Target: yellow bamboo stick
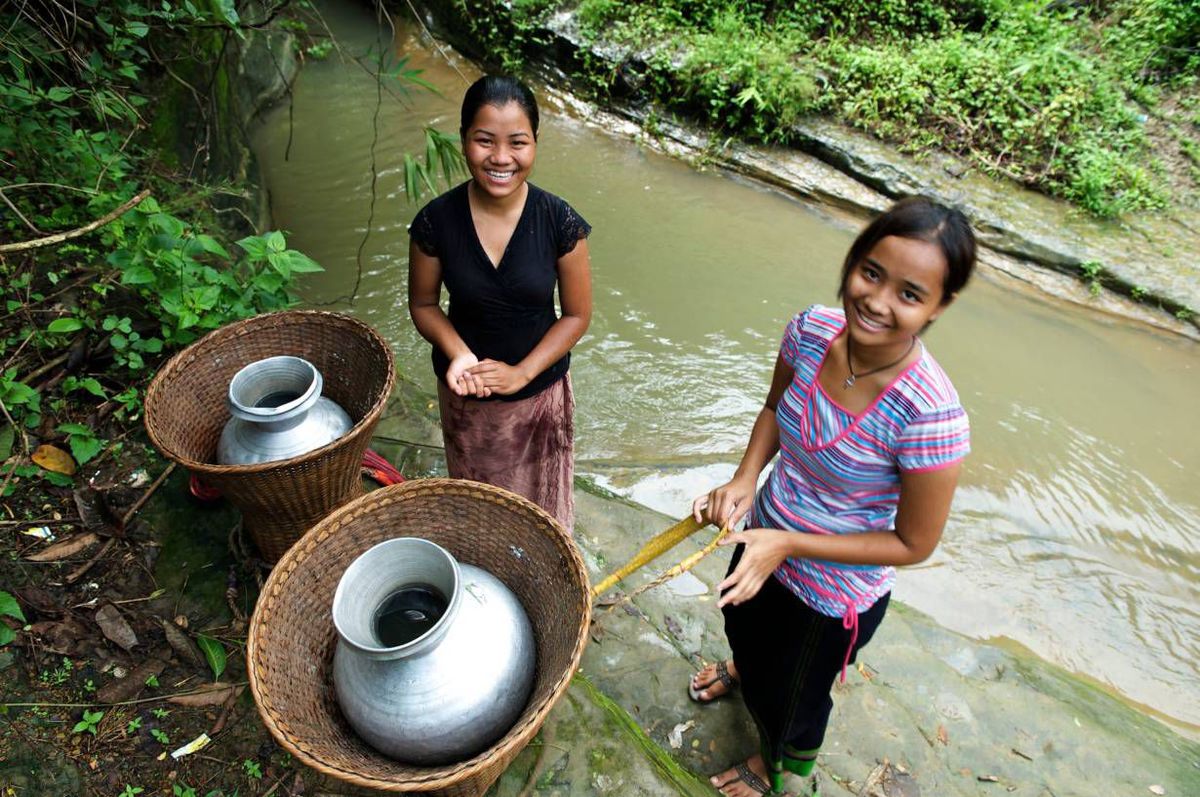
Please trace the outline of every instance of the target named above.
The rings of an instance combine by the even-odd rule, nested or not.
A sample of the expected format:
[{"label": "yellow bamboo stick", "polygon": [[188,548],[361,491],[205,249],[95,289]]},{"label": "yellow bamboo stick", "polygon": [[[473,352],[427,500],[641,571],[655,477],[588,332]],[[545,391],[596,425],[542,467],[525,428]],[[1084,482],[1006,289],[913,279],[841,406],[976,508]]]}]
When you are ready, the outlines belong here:
[{"label": "yellow bamboo stick", "polygon": [[651,561],[706,525],[697,522],[689,515],[651,539],[623,566],[596,585],[591,592],[594,599],[612,587],[619,581]]}]

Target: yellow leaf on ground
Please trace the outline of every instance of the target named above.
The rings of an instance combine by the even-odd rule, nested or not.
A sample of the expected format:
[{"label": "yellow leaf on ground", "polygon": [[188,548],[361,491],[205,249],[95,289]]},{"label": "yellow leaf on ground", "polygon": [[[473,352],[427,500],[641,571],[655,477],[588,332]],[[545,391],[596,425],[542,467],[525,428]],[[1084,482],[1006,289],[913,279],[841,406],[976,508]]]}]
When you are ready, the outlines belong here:
[{"label": "yellow leaf on ground", "polygon": [[74,475],[77,470],[76,464],[69,454],[62,450],[51,445],[43,444],[36,449],[31,458],[38,465],[46,470],[70,476]]}]

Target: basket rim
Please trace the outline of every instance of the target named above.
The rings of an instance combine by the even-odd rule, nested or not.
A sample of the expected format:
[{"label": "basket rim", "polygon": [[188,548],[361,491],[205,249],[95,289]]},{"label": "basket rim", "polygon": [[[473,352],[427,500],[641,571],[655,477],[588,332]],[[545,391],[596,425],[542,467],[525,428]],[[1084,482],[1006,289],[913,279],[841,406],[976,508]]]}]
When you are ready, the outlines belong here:
[{"label": "basket rim", "polygon": [[345,445],[347,441],[360,436],[364,429],[372,428],[381,416],[394,389],[397,377],[394,354],[390,346],[374,328],[359,319],[344,313],[320,310],[296,309],[259,314],[213,330],[176,354],[158,370],[146,391],[144,405],[149,406],[164,387],[170,375],[187,363],[206,344],[211,344],[214,338],[248,333],[259,326],[277,323],[284,315],[329,321],[345,322],[357,327],[386,355],[387,375],[379,397],[369,410],[343,435],[320,447],[289,458],[245,465],[222,465],[194,460],[179,454],[164,444],[154,424],[150,420],[150,413],[143,411],[143,422],[152,445],[168,459],[197,474],[213,476],[255,474],[294,466],[318,459]]},{"label": "basket rim", "polygon": [[[485,483],[451,478],[427,478],[410,480],[366,493],[329,514],[290,547],[273,568],[261,590],[247,634],[247,664],[249,685],[260,717],[277,742],[306,766],[353,785],[391,792],[428,791],[445,788],[482,774],[498,760],[523,748],[542,725],[550,711],[560,700],[579,668],[588,635],[592,612],[591,587],[586,567],[576,546],[558,521],[533,502],[508,490]],[[404,782],[364,776],[319,758],[282,728],[268,705],[272,702],[261,683],[258,664],[260,653],[258,640],[264,620],[260,611],[308,554],[309,549],[336,532],[345,520],[353,518],[362,505],[376,501],[403,501],[430,492],[464,495],[481,491],[492,493],[499,502],[514,504],[532,512],[558,531],[556,538],[559,549],[573,565],[569,570],[580,583],[583,617],[568,666],[558,677],[545,697],[503,736],[485,751],[466,761],[439,767],[409,767],[427,773]]]}]

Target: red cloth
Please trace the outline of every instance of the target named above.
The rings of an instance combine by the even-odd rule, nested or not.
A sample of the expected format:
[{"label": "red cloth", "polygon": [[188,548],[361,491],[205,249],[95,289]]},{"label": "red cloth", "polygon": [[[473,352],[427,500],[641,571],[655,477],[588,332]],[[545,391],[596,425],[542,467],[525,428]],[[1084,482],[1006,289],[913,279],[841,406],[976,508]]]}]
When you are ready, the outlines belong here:
[{"label": "red cloth", "polygon": [[481,401],[453,394],[441,379],[437,384],[448,472],[451,477],[483,482],[507,489],[533,501],[558,520],[570,534],[573,529],[573,425],[574,399],[569,374],[533,396],[516,401]]}]

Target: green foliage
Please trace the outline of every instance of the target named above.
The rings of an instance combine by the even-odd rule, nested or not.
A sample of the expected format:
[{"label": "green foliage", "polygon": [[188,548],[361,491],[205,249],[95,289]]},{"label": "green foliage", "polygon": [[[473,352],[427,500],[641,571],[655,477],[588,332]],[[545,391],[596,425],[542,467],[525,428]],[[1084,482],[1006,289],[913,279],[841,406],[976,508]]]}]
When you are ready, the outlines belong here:
[{"label": "green foliage", "polygon": [[225,670],[227,661],[227,654],[221,642],[205,635],[199,635],[197,639],[197,644],[203,652],[213,674],[215,682]]},{"label": "green foliage", "polygon": [[74,726],[72,733],[77,734],[85,732],[90,733],[94,736],[97,734],[98,724],[104,715],[104,711],[91,711],[84,709],[81,720]]},{"label": "green foliage", "polygon": [[60,686],[69,680],[73,672],[74,666],[72,660],[63,656],[59,666],[52,670],[43,670],[39,676],[39,681],[46,686]]},{"label": "green foliage", "polygon": [[261,780],[263,776],[261,767],[255,760],[247,759],[242,762],[243,770],[248,778],[257,780]]},{"label": "green foliage", "polygon": [[[16,598],[7,592],[0,590],[0,617],[12,617],[24,624],[26,620]],[[0,646],[7,645],[15,639],[15,632],[7,625],[0,621]]]},{"label": "green foliage", "polygon": [[156,675],[150,674],[145,680],[145,685],[151,688],[159,688],[159,682]]},{"label": "green foliage", "polygon": [[131,735],[137,732],[142,726],[142,721],[141,717],[135,717],[127,722],[125,731],[126,735]]},{"label": "green foliage", "polygon": [[126,785],[123,791],[119,793],[118,797],[133,797],[144,792],[144,788],[126,784]]},{"label": "green foliage", "polygon": [[[826,114],[893,141],[912,153],[944,148],[972,160],[985,170],[1070,200],[1100,217],[1166,206],[1172,194],[1145,132],[1146,110],[1158,103],[1162,85],[1194,85],[1200,65],[1200,5],[1191,0],[1116,0],[1104,3],[1046,3],[1039,0],[813,0],[799,5],[760,0],[581,0],[575,15],[586,35],[610,49],[615,42],[648,61],[652,70],[642,89],[665,106],[700,115],[721,130],[763,140],[788,140],[791,125],[806,114]],[[612,63],[593,63],[585,57],[579,77],[603,93],[612,82]],[[505,28],[503,5],[476,2],[477,28]],[[1178,138],[1184,156],[1197,149],[1200,106],[1190,109],[1192,127]],[[1193,182],[1200,185],[1200,168],[1194,168]]]},{"label": "green foliage", "polygon": [[157,741],[164,746],[170,744],[169,735],[159,728],[152,728],[150,731],[151,736]]}]

